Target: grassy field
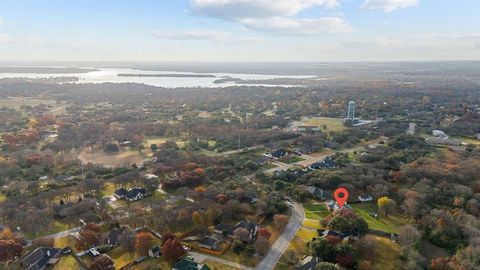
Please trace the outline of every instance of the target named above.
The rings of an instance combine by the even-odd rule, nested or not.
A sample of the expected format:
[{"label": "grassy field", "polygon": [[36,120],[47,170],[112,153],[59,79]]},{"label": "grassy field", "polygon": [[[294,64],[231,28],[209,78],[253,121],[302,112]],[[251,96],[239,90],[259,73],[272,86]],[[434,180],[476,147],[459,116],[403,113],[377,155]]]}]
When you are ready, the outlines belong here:
[{"label": "grassy field", "polygon": [[229,266],[216,262],[215,262],[211,260],[206,260],[201,263],[208,265],[212,270],[240,270],[240,268]]},{"label": "grassy field", "polygon": [[106,153],[100,150],[101,151],[83,151],[79,154],[78,158],[84,163],[88,163],[90,162],[94,164],[99,164],[109,168],[126,166],[129,167],[134,164],[144,163],[143,162],[146,157],[144,154],[136,150],[131,150],[121,151],[116,154],[112,154]]},{"label": "grassy field", "polygon": [[285,160],[282,160],[282,162],[289,164],[295,163],[303,161],[305,161],[305,159],[301,157],[295,156],[290,158],[289,158]]},{"label": "grassy field", "polygon": [[310,241],[315,237],[319,235],[315,229],[305,228],[307,227],[303,227],[297,232],[296,237],[297,237],[301,239],[306,241],[306,242]]},{"label": "grassy field", "polygon": [[76,242],[74,238],[75,237],[69,236],[63,236],[65,237],[57,238],[56,238],[54,243],[54,247],[59,248],[72,247],[73,249]]},{"label": "grassy field", "polygon": [[114,262],[116,269],[119,269],[123,267],[133,261],[138,257],[136,253],[137,252],[129,252],[125,250],[121,247],[119,246],[108,252],[108,254],[112,259]]},{"label": "grassy field", "polygon": [[403,269],[403,263],[400,257],[401,249],[399,245],[386,238],[377,237],[373,236],[366,236],[372,238],[375,242],[374,249],[370,252],[365,257],[360,260],[360,264],[369,265],[364,269],[381,270],[396,270]]},{"label": "grassy field", "polygon": [[225,253],[220,256],[212,255],[213,256],[221,258],[235,263],[242,264],[248,266],[254,267],[257,263],[255,257],[242,254],[238,255],[233,252],[231,248],[225,252]]},{"label": "grassy field", "polygon": [[398,214],[391,214],[387,217],[381,215],[376,219],[370,216],[369,213],[372,212],[380,213],[376,205],[372,202],[368,203],[354,204],[351,205],[357,214],[367,221],[370,229],[379,230],[391,233],[398,233],[398,228],[402,226],[407,224],[406,218]]},{"label": "grassy field", "polygon": [[19,108],[23,106],[28,106],[35,107],[42,104],[47,105],[53,106],[53,107],[57,106],[57,105],[56,101],[52,100],[42,100],[33,98],[17,97],[12,97],[14,98],[6,99],[0,99],[0,107],[15,108]]},{"label": "grassy field", "polygon": [[324,204],[304,204],[303,206],[305,210],[305,216],[307,219],[311,219],[318,220],[321,218],[327,217],[330,212],[329,212]]},{"label": "grassy field", "polygon": [[56,270],[75,269],[80,269],[80,265],[81,266],[77,260],[72,256],[74,255],[66,255],[68,256],[64,256],[60,257],[60,260],[50,269]]},{"label": "grassy field", "polygon": [[315,219],[305,219],[303,223],[303,226],[311,229],[318,229],[323,228],[320,225],[320,224],[319,220]]},{"label": "grassy field", "polygon": [[39,233],[25,233],[25,234],[29,239],[33,239],[46,236],[60,232],[70,229],[71,227],[73,227],[68,224],[63,223],[56,221],[55,221],[51,223],[47,231]]},{"label": "grassy field", "polygon": [[[312,117],[302,121],[301,125],[315,126],[320,127],[323,132],[327,131],[334,132],[338,132],[346,130],[347,128],[343,123],[343,119],[336,118],[318,117]],[[326,129],[324,129],[324,126],[326,126]]]}]

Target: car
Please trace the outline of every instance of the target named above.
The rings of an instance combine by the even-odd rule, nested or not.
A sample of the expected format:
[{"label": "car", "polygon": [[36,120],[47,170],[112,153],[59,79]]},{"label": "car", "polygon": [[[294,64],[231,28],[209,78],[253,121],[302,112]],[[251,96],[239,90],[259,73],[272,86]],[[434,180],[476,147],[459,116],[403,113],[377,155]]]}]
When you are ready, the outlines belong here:
[{"label": "car", "polygon": [[90,247],[89,252],[93,257],[96,257],[100,255],[100,251],[99,253],[98,250],[95,248],[91,248]]},{"label": "car", "polygon": [[377,219],[378,218],[378,214],[374,212],[369,212],[369,215],[374,218]]}]

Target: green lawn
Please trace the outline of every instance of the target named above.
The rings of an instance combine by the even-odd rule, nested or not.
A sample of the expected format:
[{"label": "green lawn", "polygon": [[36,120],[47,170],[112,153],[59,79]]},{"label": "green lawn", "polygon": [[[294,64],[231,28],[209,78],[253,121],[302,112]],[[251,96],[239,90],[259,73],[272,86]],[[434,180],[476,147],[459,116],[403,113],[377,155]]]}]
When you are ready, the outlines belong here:
[{"label": "green lawn", "polygon": [[[344,126],[343,119],[337,118],[317,117],[312,117],[302,122],[302,125],[315,126],[320,127],[323,131],[338,132],[346,130],[347,128],[348,127]],[[324,126],[328,127],[325,129],[322,127]]]},{"label": "green lawn", "polygon": [[75,226],[71,226],[68,224],[62,223],[57,221],[53,221],[49,226],[48,230],[44,232],[29,233],[25,233],[25,234],[29,239],[33,239],[41,237],[46,236],[64,231],[73,227]]},{"label": "green lawn", "polygon": [[6,201],[7,197],[3,194],[0,193],[0,203]]},{"label": "green lawn", "polygon": [[318,219],[305,219],[303,223],[303,226],[308,228],[315,229],[320,229],[322,228]]},{"label": "green lawn", "polygon": [[112,259],[114,262],[116,269],[119,269],[123,267],[133,261],[138,257],[136,253],[137,252],[128,252],[121,247],[117,247],[112,250],[108,252],[108,254]]},{"label": "green lawn", "polygon": [[325,205],[326,204],[304,204],[303,206],[305,210],[305,217],[309,219],[314,219],[318,220],[321,218],[323,218],[329,215],[330,213],[327,209]]},{"label": "green lawn", "polygon": [[310,241],[315,237],[319,235],[315,229],[311,229],[303,227],[297,232],[296,237],[302,238],[301,239],[306,241],[306,242]]},{"label": "green lawn", "polygon": [[[351,204],[352,207],[359,216],[366,220],[368,224],[370,229],[379,230],[391,233],[398,233],[398,228],[408,223],[406,218],[396,213],[391,214],[387,217],[380,215],[380,212],[377,207],[373,202],[368,202],[370,203]],[[376,212],[380,216],[376,219],[369,215],[370,212]]]},{"label": "green lawn", "polygon": [[80,269],[80,265],[78,261],[72,256],[74,255],[66,255],[68,256],[64,256],[60,257],[60,260],[51,268],[54,270],[76,269]]},{"label": "green lawn", "polygon": [[289,164],[291,164],[303,161],[305,160],[304,158],[297,156],[293,156],[295,157],[291,157],[285,160],[282,160],[282,162]]}]

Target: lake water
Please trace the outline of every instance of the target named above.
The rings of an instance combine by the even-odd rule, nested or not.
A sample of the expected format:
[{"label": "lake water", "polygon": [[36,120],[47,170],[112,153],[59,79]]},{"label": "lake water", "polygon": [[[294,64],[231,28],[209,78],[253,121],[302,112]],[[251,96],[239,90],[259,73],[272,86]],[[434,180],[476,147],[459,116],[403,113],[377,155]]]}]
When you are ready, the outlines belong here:
[{"label": "lake water", "polygon": [[[232,82],[223,83],[215,85],[214,81],[227,77],[238,78],[244,80],[265,80],[279,78],[301,79],[314,78],[317,76],[291,75],[270,75],[248,74],[218,73],[201,73],[185,72],[163,71],[150,71],[122,68],[98,68],[98,71],[94,71],[86,73],[58,73],[54,74],[26,73],[0,73],[0,79],[7,78],[28,78],[32,79],[70,77],[78,77],[79,81],[75,83],[136,83],[168,88],[187,87],[224,87],[245,85],[273,87],[302,87],[299,85],[288,85],[282,84],[278,85],[266,84],[239,84]],[[118,76],[118,74],[174,74],[209,75],[213,75],[216,77],[128,77]]]}]

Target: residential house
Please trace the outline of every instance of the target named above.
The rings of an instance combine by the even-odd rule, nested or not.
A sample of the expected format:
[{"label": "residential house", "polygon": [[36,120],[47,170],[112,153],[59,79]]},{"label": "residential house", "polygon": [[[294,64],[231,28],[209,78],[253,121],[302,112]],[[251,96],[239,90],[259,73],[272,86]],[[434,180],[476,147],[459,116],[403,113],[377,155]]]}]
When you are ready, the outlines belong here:
[{"label": "residential house", "polygon": [[216,239],[212,237],[208,236],[205,236],[204,238],[199,241],[198,245],[201,249],[202,248],[210,250],[219,250],[219,246],[220,242]]},{"label": "residential house", "polygon": [[333,236],[338,237],[342,239],[346,238],[350,235],[349,234],[345,234],[341,232],[332,230],[326,230],[318,229],[317,231],[319,235],[319,237],[323,238],[329,236]]},{"label": "residential house", "polygon": [[298,126],[297,131],[301,133],[314,133],[319,132],[321,131],[320,127],[316,126]]},{"label": "residential house", "polygon": [[146,174],[145,173],[144,178],[148,180],[160,178],[156,175],[154,174]]},{"label": "residential house", "polygon": [[288,154],[286,150],[282,149],[278,149],[270,153],[263,155],[271,159],[279,159],[284,157]]},{"label": "residential house", "polygon": [[234,229],[232,226],[225,224],[219,224],[214,227],[214,232],[221,235],[232,238],[234,237],[233,234]]},{"label": "residential house", "polygon": [[364,202],[368,202],[373,201],[373,197],[370,195],[362,195],[358,196],[359,201]]},{"label": "residential house", "polygon": [[47,266],[56,264],[60,256],[60,250],[55,248],[47,247],[39,247],[34,250],[28,254],[22,259],[21,264],[23,266],[28,270],[44,270]]},{"label": "residential house", "polygon": [[324,200],[326,199],[325,197],[326,193],[321,189],[317,187],[313,186],[306,186],[305,189],[316,199],[320,200]]},{"label": "residential house", "polygon": [[339,164],[330,156],[327,157],[322,160],[322,161],[311,164],[309,167],[310,170],[325,169],[339,168]]},{"label": "residential house", "polygon": [[234,229],[243,228],[249,231],[249,241],[252,241],[257,235],[258,231],[260,227],[259,225],[253,222],[249,221],[242,221],[238,223],[237,223]]},{"label": "residential house", "polygon": [[119,228],[114,228],[110,230],[104,241],[105,244],[113,247],[118,245],[120,242],[120,237],[124,230]]},{"label": "residential house", "polygon": [[126,195],[129,192],[124,188],[123,187],[119,189],[114,192],[114,196],[119,199],[124,199]]},{"label": "residential house", "polygon": [[[341,209],[337,202],[332,200],[326,204],[328,210],[331,211],[336,211]],[[353,208],[349,205],[346,202],[342,208],[343,209],[349,209],[353,210]]]},{"label": "residential house", "polygon": [[296,270],[315,270],[315,268],[318,263],[322,262],[322,259],[318,257],[308,256],[306,256],[300,261],[296,264]]},{"label": "residential house", "polygon": [[179,261],[172,266],[172,270],[210,270],[212,269],[205,264],[200,264],[193,261],[192,259],[184,258]]},{"label": "residential house", "polygon": [[161,250],[161,248],[157,245],[156,245],[151,248],[150,248],[148,252],[149,256],[150,257],[154,258],[158,258],[162,255]]},{"label": "residential house", "polygon": [[121,188],[115,191],[115,192],[114,196],[118,198],[119,199],[124,199],[130,201],[137,201],[142,199],[148,196],[148,194],[145,188],[137,187],[128,190]]}]

